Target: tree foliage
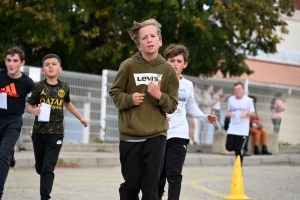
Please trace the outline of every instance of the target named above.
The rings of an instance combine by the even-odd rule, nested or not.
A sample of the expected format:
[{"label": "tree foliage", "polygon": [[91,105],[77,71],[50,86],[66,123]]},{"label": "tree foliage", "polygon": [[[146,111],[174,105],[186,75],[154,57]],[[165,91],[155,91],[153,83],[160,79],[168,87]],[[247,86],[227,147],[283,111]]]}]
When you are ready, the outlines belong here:
[{"label": "tree foliage", "polygon": [[57,53],[62,59],[63,69],[90,73],[101,74],[102,69],[118,69],[120,63],[138,50],[129,36],[128,31],[135,21],[142,21],[149,18],[156,18],[162,25],[163,47],[159,49],[162,55],[165,47],[172,43],[179,43],[187,46],[190,51],[189,67],[185,70],[184,74],[196,75],[200,74],[210,76],[214,74],[219,70],[224,74],[235,75],[248,74],[252,73],[244,62],[246,55],[256,55],[259,50],[269,53],[276,53],[276,45],[281,39],[275,32],[278,28],[283,33],[288,33],[286,22],[280,18],[281,13],[292,17],[295,7],[293,0],[280,0],[278,4],[276,0],[263,0],[259,1],[247,0],[240,1],[226,0],[153,0],[144,1],[140,0],[130,1],[96,0],[92,1],[82,0],[1,0],[0,5],[0,57],[4,58],[6,49],[14,45],[22,46],[26,53],[26,61],[27,65],[41,66],[41,58],[48,53]]}]

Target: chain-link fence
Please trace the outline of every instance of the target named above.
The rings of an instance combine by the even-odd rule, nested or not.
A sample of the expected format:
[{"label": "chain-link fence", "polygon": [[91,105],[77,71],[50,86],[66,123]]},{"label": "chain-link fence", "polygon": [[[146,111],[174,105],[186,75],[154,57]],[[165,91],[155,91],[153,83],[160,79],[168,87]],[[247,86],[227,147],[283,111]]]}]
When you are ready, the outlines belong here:
[{"label": "chain-link fence", "polygon": [[[85,118],[90,119],[90,127],[84,128],[78,120],[64,108],[65,118],[64,122],[65,130],[65,142],[85,143],[98,142],[104,140],[107,142],[119,142],[118,123],[118,112],[114,105],[112,100],[108,94],[108,92],[117,73],[116,71],[104,70],[103,76],[64,71],[58,76],[60,80],[69,83],[71,90],[71,101]],[[288,86],[250,82],[246,80],[242,80],[247,94],[256,96],[257,100],[257,110],[265,129],[269,133],[273,133],[273,125],[271,119],[271,115],[270,104],[275,94],[281,92],[286,95],[286,99],[284,103],[285,109],[279,134],[280,141],[292,144],[300,144],[300,128],[298,125],[298,113],[300,113],[300,88]],[[201,142],[201,131],[203,128],[197,120],[194,120],[194,126],[193,130],[195,141],[199,143],[212,144],[213,134],[214,130],[222,128],[227,107],[227,100],[229,96],[233,94],[233,85],[237,80],[217,78],[208,78],[188,76],[183,76],[187,79],[193,82],[195,87],[195,98],[202,96],[198,101],[200,108],[205,109],[201,104],[201,100],[205,95],[212,99],[216,96],[217,90],[222,89],[224,93],[220,93],[219,98],[222,100],[219,106],[213,105],[207,110],[213,113],[219,108],[220,124],[217,126],[210,125],[205,129],[206,137]],[[31,140],[28,133],[32,127],[34,118],[33,116],[25,112],[24,116],[23,135],[25,141]],[[41,72],[40,68],[24,66],[23,71],[37,82],[46,78]],[[210,85],[214,86],[208,89]]]}]

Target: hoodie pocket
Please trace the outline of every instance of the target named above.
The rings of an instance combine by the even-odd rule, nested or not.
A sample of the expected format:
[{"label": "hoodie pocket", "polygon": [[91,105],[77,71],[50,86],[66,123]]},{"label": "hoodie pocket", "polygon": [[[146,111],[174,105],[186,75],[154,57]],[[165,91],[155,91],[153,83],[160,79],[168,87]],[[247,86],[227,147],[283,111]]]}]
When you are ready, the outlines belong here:
[{"label": "hoodie pocket", "polygon": [[156,110],[147,110],[149,111],[141,110],[134,110],[132,114],[131,118],[129,122],[126,126],[126,130],[125,132],[130,135],[143,136],[145,136],[160,132],[165,131],[168,129],[168,124],[165,116],[162,115],[162,113]]}]

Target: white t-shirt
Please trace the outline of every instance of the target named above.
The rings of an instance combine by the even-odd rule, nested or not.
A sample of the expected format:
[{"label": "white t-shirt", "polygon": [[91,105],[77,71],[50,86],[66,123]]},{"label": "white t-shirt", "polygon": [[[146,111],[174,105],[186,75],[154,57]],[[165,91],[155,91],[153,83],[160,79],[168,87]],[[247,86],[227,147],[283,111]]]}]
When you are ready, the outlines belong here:
[{"label": "white t-shirt", "polygon": [[247,115],[245,118],[241,119],[241,115],[242,115],[244,111],[253,112],[255,112],[254,106],[251,98],[245,96],[241,99],[236,99],[235,95],[228,98],[228,108],[231,112],[231,116],[228,130],[227,131],[228,135],[229,134],[244,136],[248,136],[250,127],[250,117]]},{"label": "white t-shirt", "polygon": [[182,77],[182,78],[179,82],[178,101],[178,105],[176,110],[173,114],[169,114],[170,119],[169,124],[169,128],[167,132],[167,139],[173,138],[175,137],[180,138],[189,139],[189,127],[188,122],[186,117],[186,113],[202,121],[208,122],[207,115],[202,112],[199,108],[194,98],[194,92],[193,83],[190,81]]}]

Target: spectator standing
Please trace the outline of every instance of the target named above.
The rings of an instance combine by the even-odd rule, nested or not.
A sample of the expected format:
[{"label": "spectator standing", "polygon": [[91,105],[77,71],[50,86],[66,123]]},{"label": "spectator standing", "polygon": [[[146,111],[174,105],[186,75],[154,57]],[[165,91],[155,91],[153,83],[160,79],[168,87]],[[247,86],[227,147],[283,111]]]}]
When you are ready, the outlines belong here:
[{"label": "spectator standing", "polygon": [[[224,100],[230,96],[230,94],[223,95],[223,88],[221,87],[217,87],[216,90],[215,94],[213,96],[213,100],[214,98],[216,102],[213,104],[212,109],[212,114],[217,116],[220,120],[220,116],[221,104]],[[215,126],[215,130],[222,130],[222,123],[219,121]]]},{"label": "spectator standing", "polygon": [[284,103],[283,103],[285,99],[285,95],[283,93],[279,92],[278,93],[277,92],[271,102],[271,108],[272,114],[271,119],[274,126],[273,132],[277,134],[279,133],[282,120],[283,113],[285,110]]},{"label": "spectator standing", "polygon": [[[195,137],[195,130],[196,132],[195,128],[197,127],[196,124],[198,122],[195,122],[195,118],[190,115],[187,112],[187,118],[189,126],[189,133],[190,143],[191,145],[196,144]],[[197,84],[196,83],[192,84],[194,85],[194,98],[197,104],[198,107],[202,101],[202,93]]]},{"label": "spectator standing", "polygon": [[[217,102],[216,97],[214,100],[212,97],[212,93],[214,89],[213,85],[211,84],[207,85],[205,85],[204,89],[205,89],[202,93],[202,101],[200,104],[200,108],[203,113],[208,114],[212,112],[212,106]],[[207,137],[209,124],[202,121],[201,120],[200,135],[200,144],[206,144],[207,142]]]}]

